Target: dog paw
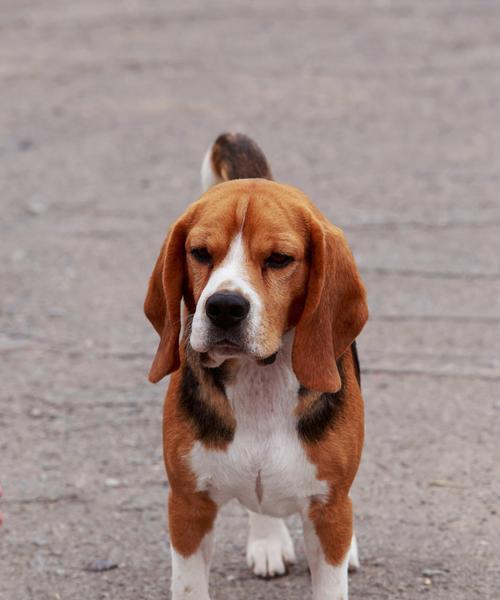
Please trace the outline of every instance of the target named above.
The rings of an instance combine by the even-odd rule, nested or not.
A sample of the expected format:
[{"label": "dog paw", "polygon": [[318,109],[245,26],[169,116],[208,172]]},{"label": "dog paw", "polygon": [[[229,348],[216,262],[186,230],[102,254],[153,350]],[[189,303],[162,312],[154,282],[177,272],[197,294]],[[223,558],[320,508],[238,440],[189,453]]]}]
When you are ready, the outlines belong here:
[{"label": "dog paw", "polygon": [[250,535],[247,547],[247,563],[255,575],[264,578],[270,578],[285,575],[288,571],[288,566],[294,563],[296,559],[292,540],[288,531],[284,523],[280,522],[278,527],[273,531],[269,531],[265,537],[255,537]]},{"label": "dog paw", "polygon": [[281,541],[264,539],[266,540],[259,540],[249,543],[247,551],[247,562],[254,574],[260,577],[267,578],[276,577],[284,575],[288,572],[288,565],[295,563],[295,556],[293,548],[284,546]]}]

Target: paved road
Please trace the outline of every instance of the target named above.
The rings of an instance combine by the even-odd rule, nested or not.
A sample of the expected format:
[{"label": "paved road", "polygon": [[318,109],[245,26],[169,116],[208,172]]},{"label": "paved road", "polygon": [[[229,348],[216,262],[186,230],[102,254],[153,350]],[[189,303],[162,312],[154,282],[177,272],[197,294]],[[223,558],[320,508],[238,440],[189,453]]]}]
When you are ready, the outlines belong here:
[{"label": "paved road", "polygon": [[[499,495],[498,450],[500,407],[500,4],[495,0],[368,0],[235,2],[99,0],[0,0],[0,242],[0,399],[0,477],[4,490],[5,523],[0,536],[0,596],[2,600],[166,600],[169,575],[164,509],[166,489],[161,461],[160,418],[164,383],[151,387],[145,378],[156,340],[141,310],[147,278],[168,223],[199,193],[198,169],[205,149],[219,131],[238,128],[253,135],[267,152],[277,179],[303,188],[348,235],[369,290],[372,318],[360,340],[367,414],[367,444],[354,494],[363,570],[351,579],[352,598],[458,600],[499,599]],[[309,599],[309,583],[303,550],[290,576],[271,583],[255,580],[244,566],[245,518],[240,507],[231,504],[223,513],[212,581],[214,599]],[[117,563],[120,568],[102,573],[86,572],[85,565],[99,558]]]}]

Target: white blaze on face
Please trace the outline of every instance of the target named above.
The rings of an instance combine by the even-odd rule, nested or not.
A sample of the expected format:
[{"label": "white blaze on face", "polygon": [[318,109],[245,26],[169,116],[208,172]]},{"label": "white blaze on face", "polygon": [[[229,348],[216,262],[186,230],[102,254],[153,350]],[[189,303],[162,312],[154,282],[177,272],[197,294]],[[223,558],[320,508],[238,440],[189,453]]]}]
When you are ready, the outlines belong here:
[{"label": "white blaze on face", "polygon": [[260,353],[257,340],[261,323],[262,300],[253,288],[249,280],[246,270],[246,257],[241,232],[233,238],[227,254],[222,262],[212,273],[198,301],[193,321],[190,342],[194,350],[198,352],[208,352],[210,343],[209,334],[211,323],[206,314],[206,303],[209,297],[221,290],[237,292],[247,299],[250,304],[249,314],[241,325],[242,329],[242,338],[245,344],[245,350],[251,353]]}]

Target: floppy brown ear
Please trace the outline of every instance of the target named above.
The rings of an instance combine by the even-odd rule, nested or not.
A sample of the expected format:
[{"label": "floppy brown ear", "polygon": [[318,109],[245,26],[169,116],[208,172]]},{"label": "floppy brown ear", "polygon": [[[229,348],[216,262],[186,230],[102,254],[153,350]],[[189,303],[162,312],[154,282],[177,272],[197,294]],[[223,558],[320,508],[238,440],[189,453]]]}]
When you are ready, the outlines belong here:
[{"label": "floppy brown ear", "polygon": [[172,228],[163,245],[151,276],[144,305],[144,312],[160,336],[160,342],[149,373],[149,380],[155,384],[168,374],[178,369],[180,365],[179,350],[179,338],[181,323],[181,304],[185,272],[185,248],[186,228],[184,220],[179,220]]},{"label": "floppy brown ear", "polygon": [[300,383],[306,388],[323,392],[337,392],[342,385],[336,362],[349,347],[361,331],[368,317],[366,293],[351,252],[341,230],[326,222],[321,222],[312,216],[311,227],[311,263],[307,294],[304,309],[296,328],[293,346],[292,361],[294,371]]}]

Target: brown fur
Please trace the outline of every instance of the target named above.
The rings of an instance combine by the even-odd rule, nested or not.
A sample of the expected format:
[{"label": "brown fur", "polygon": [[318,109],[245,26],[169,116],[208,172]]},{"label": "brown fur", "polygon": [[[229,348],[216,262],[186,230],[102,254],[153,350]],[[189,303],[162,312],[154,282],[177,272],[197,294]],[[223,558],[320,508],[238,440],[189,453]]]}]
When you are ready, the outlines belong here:
[{"label": "brown fur", "polygon": [[340,564],[348,551],[352,535],[352,509],[349,493],[360,462],[364,439],[364,406],[360,388],[356,376],[354,362],[351,351],[347,351],[344,358],[343,390],[345,401],[341,417],[319,442],[310,444],[303,444],[309,460],[318,467],[318,479],[328,482],[329,494],[326,502],[312,500],[310,507],[309,514],[321,543],[327,561],[333,564]]},{"label": "brown fur", "polygon": [[[163,445],[165,465],[171,490],[168,507],[170,538],[177,551],[184,556],[188,556],[195,552],[205,535],[212,530],[218,510],[216,505],[206,492],[197,492],[195,477],[188,464],[188,457],[193,445],[197,439],[197,433],[194,425],[182,410],[179,403],[182,374],[178,369],[171,377],[164,404],[163,423]],[[181,352],[181,361],[189,364],[199,381],[203,396],[229,428],[236,426],[234,416],[226,398],[206,376],[200,364],[200,359],[183,345]],[[214,450],[223,451],[229,442],[212,442],[204,445]]]},{"label": "brown fur", "polygon": [[[327,481],[330,489],[327,502],[311,501],[310,516],[329,562],[337,565],[347,553],[352,533],[352,510],[348,494],[359,464],[363,442],[363,404],[351,352],[345,352],[361,330],[367,318],[366,295],[349,248],[341,231],[329,223],[301,191],[263,179],[237,179],[211,188],[173,225],[163,245],[151,277],[144,310],[161,338],[150,373],[150,380],[154,382],[173,372],[165,401],[163,426],[165,463],[170,484],[169,517],[172,545],[184,556],[192,555],[213,525],[218,510],[208,493],[196,492],[196,482],[187,458],[199,432],[180,407],[181,374],[179,366],[189,360],[202,387],[202,394],[229,426],[235,427],[234,416],[222,393],[205,377],[200,363],[179,350],[180,312],[181,298],[185,301],[188,317],[194,313],[197,301],[212,271],[225,257],[231,240],[243,225],[243,240],[248,259],[247,270],[253,286],[263,300],[265,320],[265,347],[268,354],[278,351],[282,335],[292,327],[296,328],[292,360],[294,370],[300,383],[313,391],[297,402],[298,418],[320,392],[336,392],[341,384],[336,361],[345,354],[344,408],[341,417],[318,442],[303,443],[309,460],[317,466],[319,479]],[[221,179],[231,179],[242,176],[271,178],[271,172],[260,150],[241,138],[226,134],[218,139],[212,153],[212,167]],[[292,255],[295,261],[284,270],[264,269],[264,261],[273,251]],[[205,246],[212,257],[212,264],[201,264],[192,258],[190,249]],[[214,451],[224,451],[224,443],[213,445]]]},{"label": "brown fur", "polygon": [[260,148],[252,139],[245,135],[237,133],[224,133],[218,137],[212,147],[211,160],[213,171],[220,180],[225,181],[237,179],[254,178],[259,178],[272,179],[271,170],[264,154]]},{"label": "brown fur", "polygon": [[[212,411],[227,430],[234,432],[236,425],[236,421],[231,407],[224,393],[216,383],[214,379],[210,374],[212,370],[203,368],[201,358],[185,343],[183,352],[184,360],[190,367],[199,384],[200,391],[200,395],[208,408]],[[224,450],[227,446],[229,442],[226,440],[214,439],[204,440],[203,438],[202,442],[206,447],[215,450]],[[230,378],[230,365],[225,370]],[[226,366],[229,361],[226,361]]]},{"label": "brown fur", "polygon": [[180,409],[178,401],[180,391],[181,375],[180,371],[176,371],[171,379],[164,405],[163,428],[163,444],[165,465],[171,490],[169,497],[168,511],[170,536],[171,542],[178,552],[184,556],[188,556],[195,552],[205,535],[212,529],[217,513],[217,507],[206,492],[196,492],[196,481],[188,463],[188,455],[196,439],[195,429],[185,417]]},{"label": "brown fur", "polygon": [[[261,179],[231,181],[212,188],[175,223],[165,243],[152,275],[145,305],[146,313],[161,336],[160,344],[150,373],[150,379],[155,382],[179,367],[178,337],[180,328],[180,302],[183,295],[189,311],[194,312],[195,304],[212,271],[225,257],[231,240],[239,229],[245,214],[243,236],[249,258],[248,270],[251,282],[264,300],[266,320],[266,355],[277,352],[282,335],[287,329],[296,326],[293,354],[293,366],[299,380],[306,387],[320,391],[337,391],[341,385],[335,363],[360,332],[367,318],[365,291],[342,232],[330,224],[302,193],[292,188]],[[262,270],[262,262],[273,250],[293,254],[295,261],[288,270]],[[207,247],[213,258],[213,265],[201,264],[194,260],[186,250],[201,245]],[[167,307],[162,312],[159,308],[163,303]]]}]

